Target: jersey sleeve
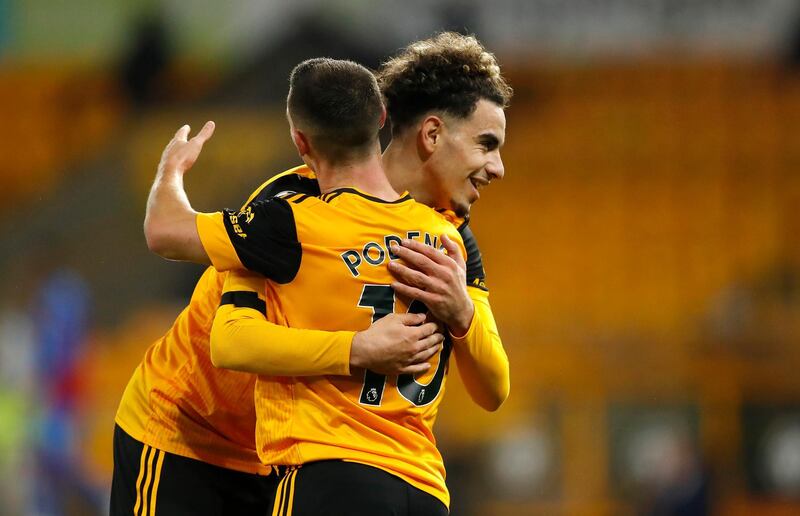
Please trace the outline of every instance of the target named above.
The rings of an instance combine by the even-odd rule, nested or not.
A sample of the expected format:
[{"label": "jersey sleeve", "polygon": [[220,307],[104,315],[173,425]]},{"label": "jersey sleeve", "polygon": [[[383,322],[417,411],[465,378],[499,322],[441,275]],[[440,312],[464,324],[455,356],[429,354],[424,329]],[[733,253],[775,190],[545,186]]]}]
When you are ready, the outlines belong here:
[{"label": "jersey sleeve", "polygon": [[247,219],[247,210],[254,205],[288,193],[302,193],[310,195],[320,195],[319,186],[314,174],[302,167],[296,168],[277,175],[264,183],[252,194],[239,212],[227,211],[211,213],[199,213],[196,217],[196,226],[202,244],[213,266],[219,271],[224,271],[248,268],[240,258],[239,252],[249,256],[253,247],[242,241],[246,239],[243,233],[240,215],[245,214],[243,219]]},{"label": "jersey sleeve", "polygon": [[355,331],[329,331],[294,329],[272,323],[267,320],[266,313],[264,278],[245,271],[231,271],[226,278],[221,303],[212,326],[210,344],[212,361],[215,366],[263,375],[288,376],[349,375],[350,350]]},{"label": "jersey sleeve", "polygon": [[196,217],[196,224],[199,237],[204,248],[214,268],[219,271],[224,271],[240,269],[244,269],[236,251],[233,246],[227,232],[223,219],[225,215],[221,212],[215,212],[213,213],[198,213]]},{"label": "jersey sleeve", "polygon": [[459,227],[459,231],[462,237],[467,254],[466,263],[466,273],[467,285],[483,291],[488,291],[485,281],[485,273],[482,261],[482,256],[475,237],[467,223],[466,222]]},{"label": "jersey sleeve", "polygon": [[302,248],[297,238],[297,231],[292,209],[288,202],[280,197],[252,202],[238,213],[231,210],[210,214],[200,214],[197,218],[198,231],[204,246],[216,269],[222,271],[244,268],[280,283],[289,283],[299,270],[302,252]]},{"label": "jersey sleeve", "polygon": [[469,288],[468,291],[474,305],[474,315],[468,331],[463,337],[457,338],[452,337],[454,353],[461,378],[471,398],[480,406],[487,410],[496,410],[506,399],[510,390],[510,371],[508,358],[502,344],[488,299],[490,293],[482,288]]}]

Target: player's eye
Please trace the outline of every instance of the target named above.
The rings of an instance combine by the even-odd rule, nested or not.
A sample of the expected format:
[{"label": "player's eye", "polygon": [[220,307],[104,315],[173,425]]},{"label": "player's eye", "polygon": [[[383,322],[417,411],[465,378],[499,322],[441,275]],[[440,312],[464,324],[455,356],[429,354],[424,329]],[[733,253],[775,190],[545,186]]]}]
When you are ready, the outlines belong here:
[{"label": "player's eye", "polygon": [[478,142],[488,153],[498,148],[499,142],[494,136],[490,135],[486,135],[479,138]]}]

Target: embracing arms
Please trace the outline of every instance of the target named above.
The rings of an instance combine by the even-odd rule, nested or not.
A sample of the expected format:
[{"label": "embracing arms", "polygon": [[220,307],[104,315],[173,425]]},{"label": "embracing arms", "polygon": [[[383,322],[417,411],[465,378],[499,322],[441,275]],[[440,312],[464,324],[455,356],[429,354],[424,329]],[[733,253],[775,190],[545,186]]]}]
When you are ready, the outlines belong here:
[{"label": "embracing arms", "polygon": [[425,314],[389,314],[362,332],[307,330],[289,328],[269,322],[266,318],[263,277],[246,271],[232,271],[227,276],[223,290],[222,303],[217,312],[211,332],[211,358],[214,366],[265,375],[286,376],[349,375],[351,367],[367,368],[381,374],[416,374],[430,369],[428,361],[441,347],[443,335],[437,331],[437,325],[431,322],[425,323]]},{"label": "embracing arms", "polygon": [[[291,375],[344,374],[352,367],[364,367],[382,374],[398,374],[424,371],[429,365],[426,360],[441,347],[441,336],[429,325],[421,324],[418,316],[396,314],[384,318],[362,332],[329,332],[288,328],[270,323],[261,313],[247,307],[223,306],[221,320],[229,320],[240,315],[249,322],[235,326],[222,327],[215,322],[216,335],[236,336],[239,341],[251,344],[242,347],[241,354],[226,355],[230,350],[216,349],[218,364],[262,374]],[[394,251],[404,263],[393,261],[390,270],[398,280],[392,286],[399,294],[423,301],[435,316],[447,325],[453,339],[454,353],[462,379],[473,400],[486,410],[496,410],[506,399],[509,389],[509,366],[488,301],[488,293],[477,286],[467,286],[466,266],[454,242],[443,238],[448,255],[413,241],[408,241]],[[149,249],[165,258],[207,264],[241,264],[227,233],[221,216],[198,214],[191,206],[183,186],[183,175],[196,161],[204,143],[213,135],[214,123],[209,121],[196,137],[189,139],[189,126],[182,127],[164,150],[147,206],[145,233]],[[251,281],[249,289],[254,292],[263,291],[263,278]],[[468,247],[469,261],[480,254],[476,246]],[[203,245],[215,239],[227,245]]]}]

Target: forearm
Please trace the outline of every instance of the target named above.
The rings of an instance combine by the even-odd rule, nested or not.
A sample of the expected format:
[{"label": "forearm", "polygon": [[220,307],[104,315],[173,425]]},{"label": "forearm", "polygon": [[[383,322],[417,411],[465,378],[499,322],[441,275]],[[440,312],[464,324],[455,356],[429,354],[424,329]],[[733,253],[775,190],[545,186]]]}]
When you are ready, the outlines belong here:
[{"label": "forearm", "polygon": [[223,305],[219,309],[212,327],[210,346],[212,363],[218,367],[263,375],[284,376],[350,375],[350,348],[355,332],[342,331],[334,332],[294,329],[270,323],[259,312],[246,308],[238,308],[231,305]]},{"label": "forearm", "polygon": [[460,340],[466,335],[470,328],[475,316],[475,310],[474,301],[467,306],[450,321],[446,323],[451,335],[458,338]]},{"label": "forearm", "polygon": [[166,259],[188,261],[203,264],[211,264],[200,240],[195,221],[197,213],[192,207],[184,189],[183,174],[173,171],[166,171],[159,170],[148,197],[144,226],[144,230],[148,248],[153,252]]},{"label": "forearm", "polygon": [[474,314],[472,322],[463,338],[453,340],[453,349],[460,375],[469,395],[479,406],[489,411],[497,410],[507,398],[510,388],[509,362],[501,341],[488,300],[487,294],[470,288],[470,295],[474,303]]}]

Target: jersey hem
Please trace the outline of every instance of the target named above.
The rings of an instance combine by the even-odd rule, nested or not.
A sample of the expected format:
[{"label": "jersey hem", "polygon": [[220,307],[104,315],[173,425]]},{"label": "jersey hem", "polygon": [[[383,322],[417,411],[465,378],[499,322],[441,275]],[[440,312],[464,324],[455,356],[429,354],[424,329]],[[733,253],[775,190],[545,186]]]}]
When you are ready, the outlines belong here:
[{"label": "jersey hem", "polygon": [[259,460],[257,464],[242,461],[230,460],[210,460],[207,458],[203,458],[186,450],[186,447],[178,447],[171,445],[156,438],[151,435],[144,435],[148,432],[136,432],[118,417],[115,417],[115,423],[127,434],[134,439],[142,443],[162,451],[208,464],[219,467],[240,472],[264,476],[268,476],[272,471],[272,466],[263,465]]},{"label": "jersey hem", "polygon": [[[380,464],[376,461],[371,461],[367,458],[351,455],[347,451],[333,445],[321,446],[326,451],[321,451],[319,446],[314,446],[318,449],[303,450],[303,443],[292,445],[293,450],[287,453],[283,459],[276,461],[282,465],[295,466],[325,460],[337,460],[362,464],[367,466],[374,467],[401,479],[416,488],[438,499],[449,509],[450,503],[450,494],[444,482],[444,472],[442,468],[442,485],[435,485],[436,481],[430,482],[424,482],[387,465]],[[414,467],[415,471],[425,471]]]}]

